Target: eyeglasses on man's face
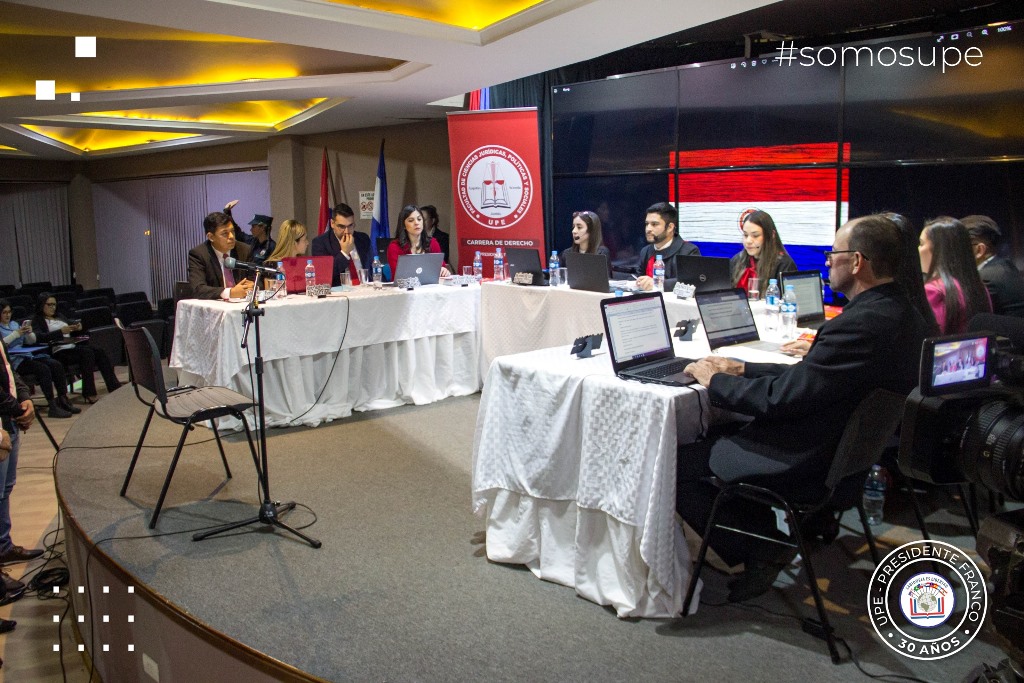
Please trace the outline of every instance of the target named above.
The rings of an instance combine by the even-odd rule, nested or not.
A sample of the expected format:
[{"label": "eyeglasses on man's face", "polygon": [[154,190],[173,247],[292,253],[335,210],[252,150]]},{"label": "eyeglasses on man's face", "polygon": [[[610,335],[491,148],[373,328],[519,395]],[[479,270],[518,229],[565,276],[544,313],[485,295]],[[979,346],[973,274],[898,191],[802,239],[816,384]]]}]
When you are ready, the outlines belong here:
[{"label": "eyeglasses on man's face", "polygon": [[[834,255],[840,254],[853,253],[861,253],[857,250],[832,250],[824,252],[825,262],[831,262]],[[862,258],[866,258],[861,252]]]}]

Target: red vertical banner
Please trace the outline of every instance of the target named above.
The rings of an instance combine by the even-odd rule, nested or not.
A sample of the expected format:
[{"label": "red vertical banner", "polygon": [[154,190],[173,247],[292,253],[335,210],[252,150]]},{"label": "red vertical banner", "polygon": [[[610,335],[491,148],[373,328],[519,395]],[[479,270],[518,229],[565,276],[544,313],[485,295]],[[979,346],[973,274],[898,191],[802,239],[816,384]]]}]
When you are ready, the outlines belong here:
[{"label": "red vertical banner", "polygon": [[532,248],[539,251],[543,264],[545,252],[540,184],[540,162],[537,112],[535,108],[524,109],[490,110],[449,114],[448,120],[455,218],[460,266],[471,264],[477,250],[483,255],[484,277],[491,277],[495,248]]}]

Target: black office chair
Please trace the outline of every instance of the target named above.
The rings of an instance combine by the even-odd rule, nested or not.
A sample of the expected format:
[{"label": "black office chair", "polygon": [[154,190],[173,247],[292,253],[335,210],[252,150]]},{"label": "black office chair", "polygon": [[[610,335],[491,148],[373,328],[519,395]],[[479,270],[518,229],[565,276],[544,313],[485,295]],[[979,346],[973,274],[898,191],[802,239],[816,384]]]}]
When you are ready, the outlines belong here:
[{"label": "black office chair", "polygon": [[134,302],[144,302],[149,304],[148,296],[145,292],[139,291],[131,292],[120,294],[116,294],[114,298],[115,304],[129,303]]},{"label": "black office chair", "polygon": [[[259,466],[256,449],[243,411],[254,407],[252,399],[222,386],[165,388],[159,351],[150,333],[143,327],[132,328],[121,328],[129,360],[132,385],[139,400],[150,408],[119,495],[125,496],[153,415],[158,414],[162,417],[182,426],[182,431],[149,525],[151,529],[155,527],[186,438],[196,423],[209,420],[214,433],[227,478],[232,478],[215,419],[231,415],[240,420],[244,428],[252,457],[258,472]],[[152,397],[144,396],[143,390]]]},{"label": "black office chair", "polygon": [[906,396],[878,388],[863,400],[850,417],[837,449],[823,487],[809,492],[806,501],[789,499],[770,489],[740,481],[725,482],[714,479],[720,490],[714,501],[701,546],[683,604],[682,615],[687,616],[705,559],[710,537],[716,528],[736,533],[746,533],[739,529],[719,527],[716,521],[721,505],[731,498],[743,498],[785,510],[787,523],[796,543],[777,542],[797,548],[804,563],[808,580],[833,664],[838,664],[841,660],[812,564],[809,549],[800,524],[805,518],[834,514],[856,507],[876,567],[881,559],[862,504],[864,480],[871,467],[879,461],[886,446],[898,427],[903,414]]},{"label": "black office chair", "polygon": [[160,341],[159,346],[161,353],[161,357],[167,357],[163,343],[167,324],[164,320],[158,317],[151,307],[148,301],[132,301],[116,304],[116,315],[124,327],[146,327],[154,339]]}]

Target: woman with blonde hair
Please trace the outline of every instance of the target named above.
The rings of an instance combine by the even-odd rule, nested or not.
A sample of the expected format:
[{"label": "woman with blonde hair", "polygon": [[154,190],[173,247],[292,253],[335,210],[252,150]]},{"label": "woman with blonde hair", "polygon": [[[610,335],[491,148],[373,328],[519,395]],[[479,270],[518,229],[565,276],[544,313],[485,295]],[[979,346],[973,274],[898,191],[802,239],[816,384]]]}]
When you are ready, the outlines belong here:
[{"label": "woman with blonde hair", "polygon": [[303,223],[293,219],[288,219],[281,224],[277,239],[277,246],[273,253],[268,257],[265,263],[268,267],[276,267],[283,259],[303,255],[307,252],[307,230]]}]

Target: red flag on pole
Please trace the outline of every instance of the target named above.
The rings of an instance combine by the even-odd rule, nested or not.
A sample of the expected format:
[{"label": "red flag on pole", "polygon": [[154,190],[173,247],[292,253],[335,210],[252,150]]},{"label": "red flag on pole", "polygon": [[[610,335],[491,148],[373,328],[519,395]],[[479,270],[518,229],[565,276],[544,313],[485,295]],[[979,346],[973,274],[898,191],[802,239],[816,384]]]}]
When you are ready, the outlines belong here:
[{"label": "red flag on pole", "polygon": [[329,168],[326,147],[323,151],[321,177],[319,217],[318,224],[318,235],[323,234],[325,231],[331,216],[331,209],[329,197]]}]

